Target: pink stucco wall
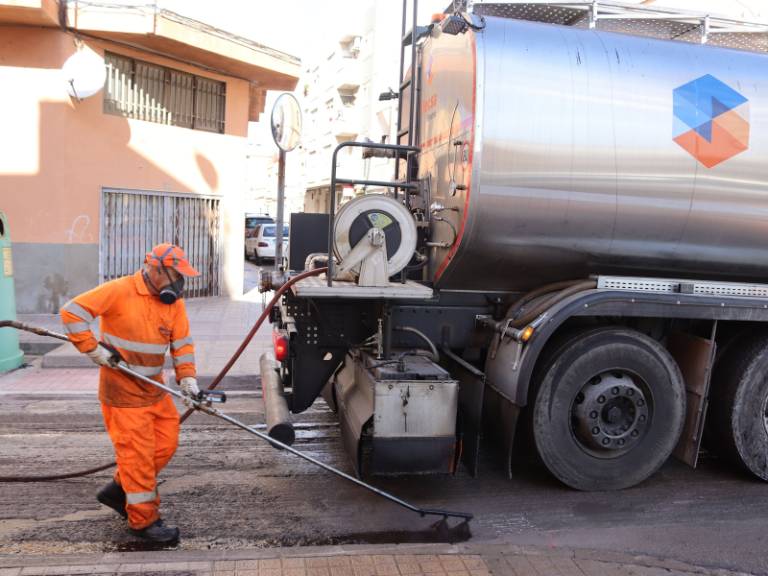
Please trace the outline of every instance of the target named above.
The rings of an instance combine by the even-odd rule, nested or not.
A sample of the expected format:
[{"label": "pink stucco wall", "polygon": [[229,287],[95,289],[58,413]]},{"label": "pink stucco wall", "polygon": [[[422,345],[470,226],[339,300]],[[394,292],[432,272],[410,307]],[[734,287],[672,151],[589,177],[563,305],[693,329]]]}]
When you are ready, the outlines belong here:
[{"label": "pink stucco wall", "polygon": [[[87,40],[86,45],[102,55],[104,49],[195,73],[227,82],[226,134],[216,134],[128,119],[103,113],[103,93],[79,102],[70,99],[59,71],[66,58],[75,51],[73,36],[53,29],[4,28],[0,40],[0,86],[15,86],[11,91],[4,90],[0,145],[0,191],[3,207],[13,224],[14,240],[22,242],[97,242],[99,211],[99,197],[102,186],[224,195],[240,194],[242,189],[248,106],[248,86],[245,81],[211,75],[183,64],[117,46]],[[72,222],[86,216],[91,224],[73,237],[71,233]]]},{"label": "pink stucco wall", "polygon": [[56,29],[25,27],[3,27],[0,37],[0,85],[3,93],[0,111],[0,207],[8,216],[14,243],[79,244],[98,244],[101,187],[140,189],[222,196],[225,291],[232,293],[242,286],[242,192],[244,185],[245,150],[248,116],[248,85],[246,81],[217,75],[185,64],[119,45],[82,38],[87,47],[100,54],[107,50],[226,82],[226,134],[217,134],[123,118],[103,112],[103,92],[77,103],[69,97],[60,69],[67,58],[76,51],[74,36]]}]

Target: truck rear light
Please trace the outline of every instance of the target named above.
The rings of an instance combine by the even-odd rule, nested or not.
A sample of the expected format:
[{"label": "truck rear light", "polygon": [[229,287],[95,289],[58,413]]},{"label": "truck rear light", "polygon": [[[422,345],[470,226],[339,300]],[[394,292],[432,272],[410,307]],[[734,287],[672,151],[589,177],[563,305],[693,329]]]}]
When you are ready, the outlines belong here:
[{"label": "truck rear light", "polygon": [[519,337],[523,343],[528,342],[533,335],[535,330],[534,326],[529,325],[522,330]]},{"label": "truck rear light", "polygon": [[258,242],[257,246],[260,247],[267,247],[270,245],[266,242],[265,242],[261,241],[263,242]]},{"label": "truck rear light", "polygon": [[273,342],[274,352],[276,360],[281,362],[287,359],[289,350],[289,343],[288,339],[277,331],[273,331]]}]

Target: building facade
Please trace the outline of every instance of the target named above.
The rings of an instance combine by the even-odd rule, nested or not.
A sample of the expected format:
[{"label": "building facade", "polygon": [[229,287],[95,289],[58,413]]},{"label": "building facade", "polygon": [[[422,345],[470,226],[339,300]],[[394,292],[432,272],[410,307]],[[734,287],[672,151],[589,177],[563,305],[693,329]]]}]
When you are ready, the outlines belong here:
[{"label": "building facade", "polygon": [[[188,296],[233,295],[242,293],[246,163],[248,122],[258,120],[268,90],[293,90],[299,73],[299,59],[154,6],[127,6],[59,0],[0,0],[0,68],[2,135],[0,139],[0,208],[7,214],[12,234],[17,310],[21,313],[53,313],[74,294],[135,270],[142,264],[144,253],[156,242],[169,241],[183,245],[202,275],[189,284]],[[102,90],[86,98],[77,93],[72,75],[81,74],[77,66],[64,66],[76,53],[101,63],[105,80]]]},{"label": "building facade", "polygon": [[[379,101],[377,96],[391,88],[396,91],[399,71],[399,40],[401,21],[399,5],[394,9],[393,3],[369,0],[358,3],[356,18],[346,19],[336,33],[336,39],[325,51],[306,61],[297,90],[307,122],[302,141],[305,172],[304,210],[308,212],[328,212],[332,153],[339,143],[351,140],[393,141],[395,133],[397,100]],[[360,149],[350,148],[340,152],[337,164],[337,175],[347,177],[366,177],[370,179],[392,179],[392,164],[376,158],[363,160]],[[337,203],[363,191],[339,186],[336,191]]]},{"label": "building facade", "polygon": [[[340,22],[333,42],[324,50],[318,49],[303,59],[304,64],[296,92],[301,102],[306,126],[302,140],[306,186],[303,209],[308,212],[328,212],[332,153],[339,143],[351,140],[396,143],[398,104],[397,98],[379,99],[382,94],[397,94],[400,69],[400,52],[402,20],[402,3],[385,0],[363,0],[355,3],[355,15]],[[349,148],[340,152],[337,161],[337,176],[378,180],[392,180],[394,176],[394,161],[376,157],[363,159],[360,148]],[[433,12],[442,12],[449,3],[444,0],[420,0],[419,5],[418,25],[427,25]],[[360,194],[382,192],[385,190],[359,186],[355,188],[338,186],[336,192],[337,204]],[[410,29],[411,9],[406,16],[406,30]],[[406,50],[406,70],[410,62],[410,51]]]},{"label": "building facade", "polygon": [[[302,57],[304,65],[294,94],[301,104],[303,122],[301,142],[298,148],[287,155],[285,208],[286,220],[291,212],[328,212],[332,153],[340,142],[365,138],[392,141],[396,128],[397,101],[380,102],[377,97],[381,91],[396,90],[399,70],[399,38],[401,22],[400,4],[385,0],[362,0],[345,7],[345,17],[324,28],[324,34]],[[249,140],[249,212],[275,215],[278,161],[278,154],[265,124],[253,131]],[[391,178],[393,168],[385,159],[362,160],[359,149],[344,151],[339,158],[338,175]],[[340,186],[337,191],[337,203],[362,191]],[[266,110],[270,109],[269,95]]]}]

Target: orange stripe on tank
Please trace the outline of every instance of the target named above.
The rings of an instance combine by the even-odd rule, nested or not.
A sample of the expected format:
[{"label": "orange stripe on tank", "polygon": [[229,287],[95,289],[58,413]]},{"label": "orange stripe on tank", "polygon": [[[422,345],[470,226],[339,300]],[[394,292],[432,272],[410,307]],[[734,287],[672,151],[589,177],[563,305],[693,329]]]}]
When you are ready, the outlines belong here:
[{"label": "orange stripe on tank", "polygon": [[[465,200],[462,218],[453,246],[450,249],[448,255],[444,258],[435,275],[435,282],[437,282],[445,271],[448,265],[455,255],[461,243],[467,220],[472,180],[472,175],[473,159],[475,140],[475,128],[476,124],[474,121],[471,127],[469,153],[467,171],[467,178]],[[472,111],[471,118],[476,118],[477,57],[476,50],[476,34],[472,33],[471,39],[472,53],[472,67],[473,71],[472,84]]]}]

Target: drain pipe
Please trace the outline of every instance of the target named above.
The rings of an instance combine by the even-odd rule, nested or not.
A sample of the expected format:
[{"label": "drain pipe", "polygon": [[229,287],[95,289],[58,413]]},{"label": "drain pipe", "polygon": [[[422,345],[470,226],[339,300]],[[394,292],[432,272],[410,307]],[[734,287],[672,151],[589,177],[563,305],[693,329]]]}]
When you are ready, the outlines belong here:
[{"label": "drain pipe", "polygon": [[289,410],[282,381],[279,375],[277,362],[271,353],[265,353],[260,358],[261,387],[265,410],[265,416],[268,435],[286,445],[292,445],[295,440],[295,432],[289,416]]}]

